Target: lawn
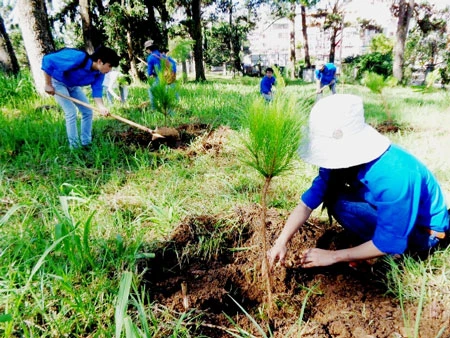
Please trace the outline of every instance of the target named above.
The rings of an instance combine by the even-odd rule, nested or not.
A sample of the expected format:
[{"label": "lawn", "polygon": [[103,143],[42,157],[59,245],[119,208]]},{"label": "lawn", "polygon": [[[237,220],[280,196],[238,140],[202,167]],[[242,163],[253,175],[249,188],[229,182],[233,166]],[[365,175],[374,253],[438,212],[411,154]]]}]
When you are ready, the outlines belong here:
[{"label": "lawn", "polygon": [[[165,115],[149,110],[146,85],[131,85],[128,103],[112,107],[112,112],[152,129],[170,127],[180,132],[177,139],[152,142],[150,135],[111,118],[95,117],[93,147],[89,152],[69,151],[62,112],[52,97],[41,98],[35,94],[29,78],[23,75],[17,79],[2,77],[0,128],[0,333],[7,337],[121,337],[392,337],[450,337],[450,250],[443,248],[424,261],[407,257],[383,260],[368,270],[356,271],[344,265],[308,270],[299,268],[298,252],[306,246],[337,247],[346,243],[337,224],[328,224],[326,214],[316,210],[311,221],[293,238],[286,268],[278,267],[274,273],[275,316],[270,322],[265,314],[257,248],[258,244],[254,231],[260,210],[262,180],[258,173],[242,163],[242,118],[253,99],[258,96],[258,78],[212,79],[207,82],[180,84],[178,111],[165,124]],[[450,95],[446,90],[423,91],[406,87],[395,87],[385,93],[397,130],[385,132],[392,141],[408,149],[425,163],[436,176],[450,201]],[[318,170],[296,157],[292,170],[272,181],[268,197],[267,237],[270,245],[280,232],[286,218]],[[340,84],[337,92],[363,96],[367,121],[375,127],[381,126],[387,117],[378,96],[363,86]],[[314,84],[289,83],[284,90],[311,103],[314,98]]]}]

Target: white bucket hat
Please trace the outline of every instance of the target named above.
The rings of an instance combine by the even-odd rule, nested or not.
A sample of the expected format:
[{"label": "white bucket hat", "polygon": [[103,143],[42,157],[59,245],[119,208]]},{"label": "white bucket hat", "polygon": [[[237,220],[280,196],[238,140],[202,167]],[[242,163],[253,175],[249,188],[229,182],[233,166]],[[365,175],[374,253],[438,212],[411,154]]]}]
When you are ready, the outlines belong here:
[{"label": "white bucket hat", "polygon": [[382,135],[369,125],[365,123],[363,103],[361,98],[355,95],[343,94],[336,94],[324,98],[318,101],[312,108],[309,119],[309,124],[308,137],[299,150],[300,154],[304,161],[324,168],[333,169],[346,168],[369,162],[381,156],[388,148],[390,144],[390,140],[386,137]]}]

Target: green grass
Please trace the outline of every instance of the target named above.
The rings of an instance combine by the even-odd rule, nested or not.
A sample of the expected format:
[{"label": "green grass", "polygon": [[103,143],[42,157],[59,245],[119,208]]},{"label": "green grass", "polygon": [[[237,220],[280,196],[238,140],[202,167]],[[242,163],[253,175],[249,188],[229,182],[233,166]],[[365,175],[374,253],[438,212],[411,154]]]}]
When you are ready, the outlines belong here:
[{"label": "green grass", "polygon": [[[136,332],[151,332],[156,336],[190,337],[199,315],[193,313],[175,314],[166,309],[154,308],[139,290],[139,275],[135,264],[142,256],[150,256],[153,244],[166,239],[175,226],[187,216],[227,214],[237,206],[260,202],[261,181],[256,172],[242,166],[238,149],[242,133],[240,118],[248,105],[258,94],[258,80],[253,78],[215,79],[202,84],[190,82],[180,85],[180,110],[171,120],[172,125],[191,123],[206,123],[215,127],[223,125],[232,128],[220,153],[200,152],[195,156],[188,156],[186,152],[165,148],[157,152],[121,144],[115,136],[129,127],[113,119],[96,117],[94,121],[94,145],[90,154],[70,152],[67,145],[63,114],[52,97],[39,98],[35,93],[29,77],[25,74],[16,79],[0,76],[2,86],[0,118],[0,332],[2,336],[50,337],[91,333],[95,336],[114,336],[117,330],[128,336]],[[390,136],[393,141],[411,150],[433,171],[441,183],[448,201],[450,197],[450,153],[447,127],[450,123],[450,101],[448,92],[415,93],[412,89],[396,87],[385,93],[395,119],[408,128]],[[423,301],[424,306],[438,297],[438,291],[448,285],[450,253],[444,250],[399,277],[405,286],[402,290],[403,300],[411,302]],[[316,168],[295,158],[293,172],[273,180],[269,194],[270,206],[290,211],[316,174]],[[131,85],[128,103],[113,112],[152,128],[164,125],[164,115],[138,106],[148,101],[147,86]],[[376,94],[361,86],[338,85],[338,92],[360,94],[364,99],[368,121],[373,124],[380,123],[385,119],[385,112]],[[219,226],[213,239],[205,236],[199,248],[189,248],[196,254],[208,257],[216,255],[222,246]],[[288,83],[285,91],[302,96],[315,93],[314,84]],[[438,300],[448,306],[450,292],[445,292]],[[424,293],[421,288],[423,274],[428,280]],[[125,305],[117,303],[119,298],[128,305],[128,311],[124,310]],[[315,216],[326,217],[315,211]]]}]

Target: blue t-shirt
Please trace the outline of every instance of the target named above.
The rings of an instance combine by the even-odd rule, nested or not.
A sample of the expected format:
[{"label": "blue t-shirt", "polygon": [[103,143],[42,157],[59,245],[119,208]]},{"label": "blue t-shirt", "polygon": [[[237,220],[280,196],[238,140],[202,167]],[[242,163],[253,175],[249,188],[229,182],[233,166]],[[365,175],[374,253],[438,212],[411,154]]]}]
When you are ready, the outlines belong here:
[{"label": "blue t-shirt", "polygon": [[336,70],[336,66],[332,63],[327,63],[322,71],[318,69],[315,70],[315,75],[316,79],[320,81],[322,85],[326,85],[330,84],[333,79],[335,79]]},{"label": "blue t-shirt", "polygon": [[163,58],[168,59],[170,63],[172,68],[172,72],[176,73],[177,69],[175,60],[171,58],[172,57],[166,55],[166,56],[162,55],[159,51],[154,51],[148,56],[147,61],[147,66],[148,64],[147,72],[148,76],[153,76],[157,77],[157,75],[156,71],[158,71],[161,67],[161,62]]},{"label": "blue t-shirt", "polygon": [[263,94],[267,94],[272,91],[272,86],[275,84],[276,80],[275,76],[272,76],[270,79],[266,74],[262,79],[260,83],[260,93]]},{"label": "blue t-shirt", "polygon": [[92,96],[95,98],[102,98],[102,85],[104,78],[104,74],[97,70],[93,70],[92,67],[93,62],[89,57],[86,52],[80,50],[69,48],[64,48],[56,52],[47,54],[43,57],[41,69],[53,78],[63,83],[69,87],[82,86],[91,85],[92,91]]},{"label": "blue t-shirt", "polygon": [[[443,193],[435,177],[417,158],[398,146],[392,144],[387,151],[378,158],[362,166],[357,177],[358,181],[362,183],[360,189],[357,193],[361,199],[374,206],[377,211],[377,222],[375,232],[372,240],[374,244],[380,251],[390,254],[402,253],[406,250],[408,237],[415,225],[425,226],[440,233],[448,230],[449,226],[448,212]],[[319,174],[314,180],[311,186],[301,197],[302,201],[311,209],[315,209],[323,202],[331,169],[319,168]]]}]

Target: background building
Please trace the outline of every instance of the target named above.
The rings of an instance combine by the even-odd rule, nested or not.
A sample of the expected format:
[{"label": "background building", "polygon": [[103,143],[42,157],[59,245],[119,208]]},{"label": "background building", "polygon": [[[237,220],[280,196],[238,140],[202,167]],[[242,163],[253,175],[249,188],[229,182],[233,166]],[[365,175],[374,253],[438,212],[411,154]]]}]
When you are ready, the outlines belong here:
[{"label": "background building", "polygon": [[[390,8],[392,1],[388,0],[348,0],[343,7],[345,27],[342,33],[342,38],[335,51],[335,62],[338,66],[346,57],[360,55],[368,53],[371,39],[378,33],[376,29],[362,29],[361,20],[369,21],[381,29],[387,37],[394,37],[396,28],[396,19],[391,15]],[[249,48],[250,54],[244,58],[244,64],[256,65],[260,62],[262,67],[272,65],[287,66],[289,62],[290,48],[290,34],[292,30],[292,22],[286,18],[278,19],[272,19],[270,13],[266,8],[266,13],[262,16],[266,20],[261,20],[253,32],[249,36],[250,47]],[[318,60],[328,61],[330,50],[330,31],[324,31],[321,24],[319,25],[313,15],[320,7],[307,10],[307,28],[310,57],[313,64]],[[295,20],[296,57],[297,61],[305,60],[303,47],[304,43],[302,34],[300,6],[299,5]]]}]

